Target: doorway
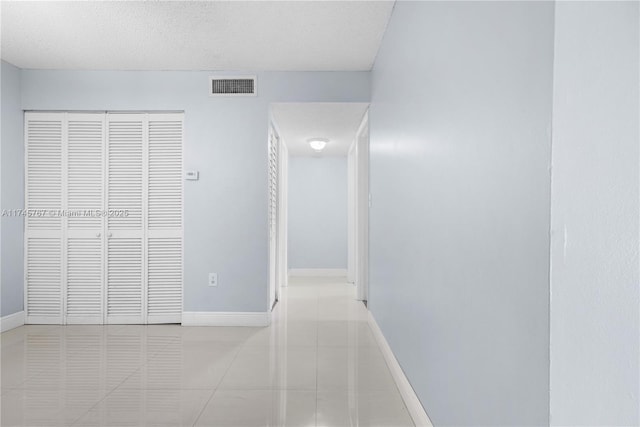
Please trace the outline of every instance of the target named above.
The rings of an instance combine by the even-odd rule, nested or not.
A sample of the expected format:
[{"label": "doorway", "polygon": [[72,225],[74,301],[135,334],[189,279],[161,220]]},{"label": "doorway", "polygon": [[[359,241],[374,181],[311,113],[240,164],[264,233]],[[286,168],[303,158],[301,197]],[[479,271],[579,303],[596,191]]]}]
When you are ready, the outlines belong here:
[{"label": "doorway", "polygon": [[368,103],[275,103],[270,105],[269,138],[269,307],[273,307],[282,287],[288,286],[290,276],[340,277],[355,285],[358,300],[366,300],[368,296],[368,219],[369,199],[368,164],[369,160]]},{"label": "doorway", "polygon": [[287,214],[286,201],[288,189],[287,183],[288,163],[288,150],[281,138],[274,122],[270,121],[269,129],[268,150],[269,163],[268,168],[269,196],[268,227],[269,243],[269,293],[268,306],[271,311],[280,298],[280,288],[287,285],[288,280],[287,273]]},{"label": "doorway", "polygon": [[369,260],[369,211],[370,207],[369,174],[369,121],[367,112],[364,116],[357,132],[353,147],[349,155],[353,157],[352,163],[353,167],[352,176],[353,174],[354,197],[353,210],[354,222],[353,226],[354,232],[354,275],[357,299],[366,302],[368,298]]}]

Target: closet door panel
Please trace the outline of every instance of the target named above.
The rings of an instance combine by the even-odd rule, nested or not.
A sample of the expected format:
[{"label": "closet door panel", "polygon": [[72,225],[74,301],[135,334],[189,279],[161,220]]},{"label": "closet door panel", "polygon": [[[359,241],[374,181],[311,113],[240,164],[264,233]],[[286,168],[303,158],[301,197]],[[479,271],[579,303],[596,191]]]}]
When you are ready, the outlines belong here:
[{"label": "closet door panel", "polygon": [[104,185],[104,170],[105,114],[78,114],[74,113],[67,116],[68,129],[67,134],[67,230],[66,247],[67,251],[66,276],[66,323],[103,323],[104,319],[103,237]]},{"label": "closet door panel", "polygon": [[61,211],[63,207],[63,157],[65,134],[65,113],[25,113],[25,153],[26,157],[25,182],[25,206],[27,210],[25,220],[25,299],[26,323],[45,323],[60,324],[63,320],[63,246],[62,242],[63,232]]},{"label": "closet door panel", "polygon": [[144,192],[146,177],[145,167],[146,147],[146,114],[107,114],[107,208],[108,212],[107,225],[107,244],[106,311],[107,323],[145,323],[144,317],[146,301],[144,262],[146,255],[144,249]]},{"label": "closet door panel", "polygon": [[150,114],[148,124],[148,222],[147,241],[148,249],[147,272],[148,306],[147,323],[181,323],[182,307],[182,184],[182,155],[183,121],[182,114]]}]

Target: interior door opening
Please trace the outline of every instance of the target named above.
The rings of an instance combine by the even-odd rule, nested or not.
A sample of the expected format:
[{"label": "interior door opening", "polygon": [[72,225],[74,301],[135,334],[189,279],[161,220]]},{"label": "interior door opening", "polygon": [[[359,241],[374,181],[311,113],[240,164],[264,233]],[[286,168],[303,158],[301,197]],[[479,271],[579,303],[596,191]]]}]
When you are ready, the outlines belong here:
[{"label": "interior door opening", "polygon": [[354,214],[355,218],[354,225],[354,236],[355,242],[354,246],[356,295],[358,300],[368,301],[369,263],[369,212],[371,199],[369,187],[369,128],[368,111],[363,118],[355,138],[354,144],[354,148],[351,154],[354,158],[353,162],[354,168],[353,172],[355,192]]},{"label": "interior door opening", "polygon": [[368,103],[275,103],[270,105],[268,145],[269,183],[269,307],[273,306],[283,288],[288,286],[289,278],[294,276],[339,277],[355,285],[357,299],[366,301],[368,273],[368,213],[369,205],[368,164],[369,160],[368,139]]}]

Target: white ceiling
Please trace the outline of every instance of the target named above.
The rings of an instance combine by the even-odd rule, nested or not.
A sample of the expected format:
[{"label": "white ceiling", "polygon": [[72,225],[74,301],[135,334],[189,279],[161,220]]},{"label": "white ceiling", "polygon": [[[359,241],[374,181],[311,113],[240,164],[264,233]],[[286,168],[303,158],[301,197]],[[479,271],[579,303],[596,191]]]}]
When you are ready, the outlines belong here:
[{"label": "white ceiling", "polygon": [[368,103],[278,103],[270,105],[274,120],[282,138],[292,156],[304,156],[313,157],[317,156],[316,152],[309,147],[308,140],[314,138],[322,138],[330,140],[322,152],[321,156],[346,156],[368,107]]},{"label": "white ceiling", "polygon": [[370,70],[374,61],[393,7],[394,1],[362,1],[36,1],[1,1],[1,54],[3,59],[21,68],[44,69],[142,70],[270,70],[305,71]]}]

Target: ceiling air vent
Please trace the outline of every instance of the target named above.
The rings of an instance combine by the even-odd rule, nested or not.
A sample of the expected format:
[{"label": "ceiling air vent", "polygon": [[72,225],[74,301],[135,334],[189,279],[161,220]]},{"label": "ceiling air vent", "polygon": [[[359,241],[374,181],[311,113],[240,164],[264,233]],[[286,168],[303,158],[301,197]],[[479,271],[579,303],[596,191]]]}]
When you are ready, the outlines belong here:
[{"label": "ceiling air vent", "polygon": [[230,77],[227,76],[223,77],[210,77],[210,96],[257,96],[257,86],[256,88],[257,78],[254,76]]}]

